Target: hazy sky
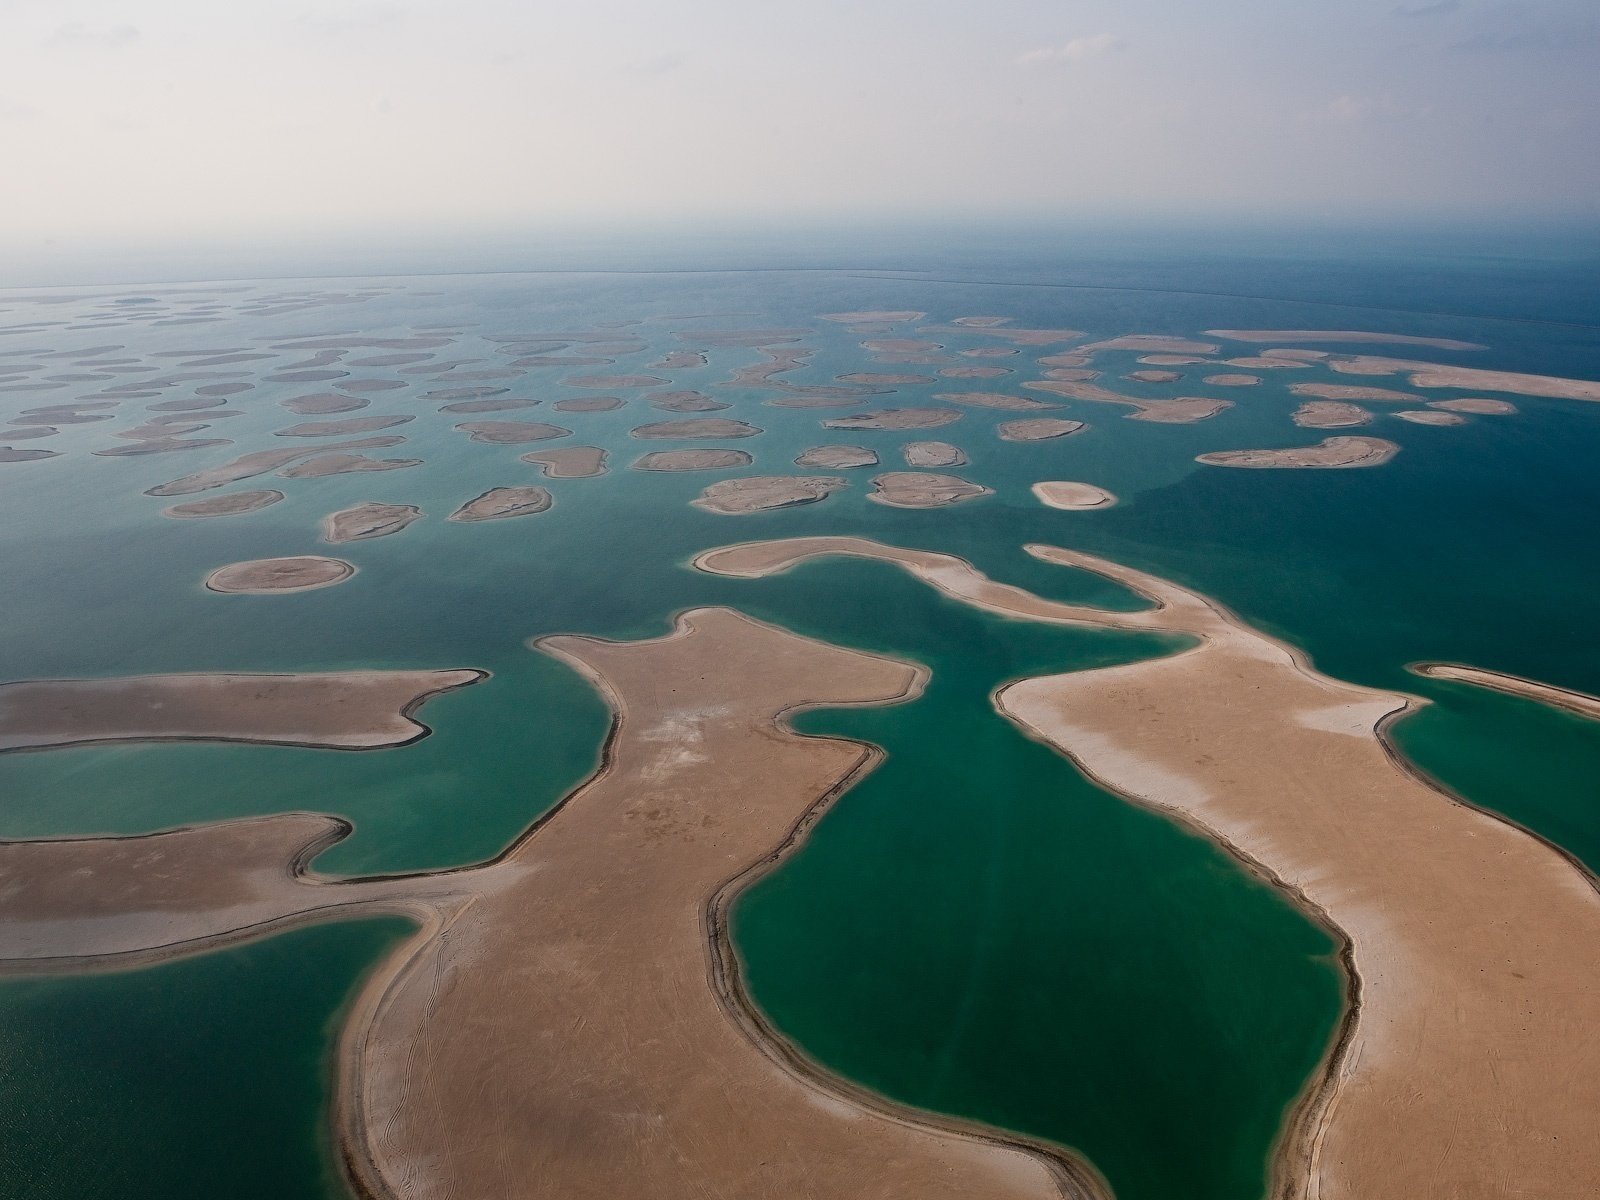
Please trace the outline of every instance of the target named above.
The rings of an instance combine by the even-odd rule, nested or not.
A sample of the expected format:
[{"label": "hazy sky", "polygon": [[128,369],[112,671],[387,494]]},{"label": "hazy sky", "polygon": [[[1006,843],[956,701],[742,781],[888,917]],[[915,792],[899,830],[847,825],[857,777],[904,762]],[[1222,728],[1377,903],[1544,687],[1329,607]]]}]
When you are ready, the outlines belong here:
[{"label": "hazy sky", "polygon": [[1216,213],[1260,210],[1330,216],[1390,211],[1583,212],[1600,189],[1600,7],[1592,0],[1209,0],[819,0],[781,4],[750,0],[319,0],[0,0],[0,244],[74,236],[238,235],[301,228],[493,227],[573,216],[971,211]]}]

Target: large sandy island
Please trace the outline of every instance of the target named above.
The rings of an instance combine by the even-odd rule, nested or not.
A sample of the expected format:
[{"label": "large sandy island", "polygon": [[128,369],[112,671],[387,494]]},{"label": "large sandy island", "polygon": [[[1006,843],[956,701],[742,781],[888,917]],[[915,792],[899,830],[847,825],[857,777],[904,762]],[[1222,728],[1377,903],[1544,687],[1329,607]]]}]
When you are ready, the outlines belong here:
[{"label": "large sandy island", "polygon": [[430,697],[488,677],[477,670],[428,670],[424,671],[361,671],[282,675],[244,674],[189,674],[36,681],[0,685],[0,752],[110,742],[183,740],[263,743],[357,750],[403,745],[425,736],[429,730],[411,716]]},{"label": "large sandy island", "polygon": [[373,502],[367,502],[328,515],[323,522],[324,540],[333,544],[384,537],[400,532],[424,515],[416,506]]},{"label": "large sandy island", "polygon": [[1169,400],[1147,399],[1115,392],[1093,383],[1049,379],[1026,382],[1021,386],[1076,400],[1120,405],[1136,409],[1129,418],[1162,423],[1191,423],[1207,419],[1233,406],[1231,401],[1201,397],[1181,397]]},{"label": "large sandy island", "polygon": [[1336,428],[1357,426],[1370,423],[1373,414],[1357,405],[1329,400],[1310,400],[1300,405],[1291,418],[1295,424],[1307,428]]},{"label": "large sandy island", "polygon": [[800,454],[795,460],[796,464],[804,467],[831,470],[867,467],[877,465],[880,460],[876,451],[866,447],[844,444],[830,444],[811,447]]},{"label": "large sandy island", "polygon": [[722,480],[707,486],[692,503],[696,507],[722,515],[744,515],[767,510],[820,502],[849,483],[843,478],[836,476],[746,476]]},{"label": "large sandy island", "polygon": [[967,465],[968,457],[961,448],[951,443],[939,441],[913,441],[905,444],[901,449],[907,465],[916,468],[935,468]]},{"label": "large sandy island", "polygon": [[958,410],[939,408],[889,409],[828,419],[822,422],[823,427],[831,429],[860,430],[910,430],[942,427],[961,419],[962,415]]},{"label": "large sandy island", "polygon": [[1212,452],[1197,456],[1196,461],[1211,465],[1240,468],[1353,468],[1377,466],[1387,462],[1401,449],[1398,445],[1385,439],[1361,436],[1335,436],[1311,446]]},{"label": "large sandy island", "polygon": [[237,492],[171,506],[163,510],[164,515],[176,518],[201,518],[219,516],[239,515],[259,510],[284,499],[284,493],[273,489],[263,489]]},{"label": "large sandy island", "polygon": [[917,509],[941,507],[993,494],[992,489],[952,475],[923,472],[903,471],[880,474],[872,480],[874,490],[868,496],[869,500],[892,507]]},{"label": "large sandy island", "polygon": [[1375,387],[1308,382],[1290,384],[1290,393],[1300,396],[1307,396],[1336,401],[1419,403],[1423,398],[1415,394]]},{"label": "large sandy island", "polygon": [[678,439],[730,439],[754,436],[764,431],[759,428],[742,421],[725,418],[690,418],[685,420],[648,423],[632,429],[632,436],[641,439],[673,440]]},{"label": "large sandy island", "polygon": [[701,569],[744,577],[765,576],[818,556],[840,554],[891,561],[950,596],[1014,617],[1104,628],[1165,632],[1193,639],[1192,648],[1150,661],[1013,682],[996,693],[996,707],[1026,731],[1063,752],[1103,786],[1206,832],[1315,918],[1345,936],[1352,1005],[1322,1077],[1302,1098],[1281,1148],[1272,1195],[1323,1200],[1408,1200],[1522,1195],[1557,1200],[1588,1198],[1600,1173],[1600,1146],[1589,1127],[1600,1106],[1600,991],[1600,899],[1593,881],[1565,853],[1431,785],[1399,759],[1383,731],[1417,702],[1408,696],[1358,687],[1321,675],[1294,649],[1259,632],[1209,600],[1165,581],[1079,552],[1030,545],[1036,559],[1100,573],[1145,596],[1153,608],[1119,613],[1051,601],[986,578],[960,559],[849,538],[807,538],[730,547],[699,556]]},{"label": "large sandy island", "polygon": [[1048,402],[1012,394],[985,392],[937,393],[934,398],[941,401],[969,407],[1017,411],[1035,410],[1056,407]]},{"label": "large sandy island", "polygon": [[604,448],[591,446],[568,446],[553,449],[531,452],[521,456],[522,460],[539,467],[545,476],[558,479],[592,477],[606,472],[607,452]]},{"label": "large sandy island", "polygon": [[512,518],[544,512],[552,506],[553,498],[548,489],[536,484],[493,488],[459,507],[448,519],[457,522],[476,522]]},{"label": "large sandy island", "polygon": [[1424,389],[1441,388],[1481,391],[1496,391],[1529,396],[1590,401],[1600,401],[1600,382],[1522,373],[1506,372],[1369,356],[1353,356],[1333,359],[1328,364],[1335,372],[1357,375],[1375,375],[1408,374],[1411,386]]},{"label": "large sandy island", "polygon": [[1304,341],[1328,343],[1357,343],[1411,345],[1462,351],[1483,350],[1487,348],[1480,344],[1450,339],[1355,331],[1323,330],[1243,330],[1214,329],[1205,331],[1209,335],[1229,340],[1257,343]]},{"label": "large sandy island", "polygon": [[1034,495],[1046,506],[1064,510],[1088,510],[1108,508],[1117,503],[1117,497],[1109,491],[1092,484],[1068,481],[1041,481],[1033,484],[1031,488]]},{"label": "large sandy island", "polygon": [[753,461],[752,456],[742,450],[715,448],[689,449],[656,451],[642,455],[631,464],[634,469],[646,471],[691,471],[713,469],[727,469],[750,465]]},{"label": "large sandy island", "polygon": [[1029,442],[1047,440],[1077,433],[1089,427],[1085,423],[1069,419],[1050,417],[1022,419],[1004,422],[996,427],[998,436],[1003,440],[1015,442]]}]

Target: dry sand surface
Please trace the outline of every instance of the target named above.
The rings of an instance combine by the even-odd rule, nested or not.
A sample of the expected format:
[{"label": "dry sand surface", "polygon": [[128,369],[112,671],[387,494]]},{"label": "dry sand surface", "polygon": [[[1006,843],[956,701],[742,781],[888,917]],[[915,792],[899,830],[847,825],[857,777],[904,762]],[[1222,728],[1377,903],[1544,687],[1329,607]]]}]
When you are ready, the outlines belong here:
[{"label": "dry sand surface", "polygon": [[1393,413],[1395,417],[1415,424],[1433,426],[1459,426],[1467,423],[1467,418],[1455,412],[1430,409],[1404,410]]},{"label": "dry sand surface", "polygon": [[1487,348],[1480,344],[1450,339],[1355,331],[1317,330],[1240,330],[1214,329],[1206,331],[1208,335],[1223,338],[1227,340],[1260,343],[1298,341],[1412,345],[1460,351],[1482,350]]},{"label": "dry sand surface", "polygon": [[1295,395],[1316,397],[1330,400],[1345,401],[1419,403],[1423,398],[1415,394],[1375,387],[1308,382],[1291,384],[1289,391]]},{"label": "dry sand surface", "polygon": [[583,446],[568,446],[523,454],[521,460],[540,467],[545,476],[558,479],[591,477],[606,473],[607,451],[601,447]]},{"label": "dry sand surface", "polygon": [[1600,382],[1539,375],[1496,371],[1368,356],[1330,359],[1329,365],[1335,372],[1358,375],[1408,374],[1411,386],[1419,388],[1447,388],[1476,391],[1495,391],[1545,398],[1600,401]]},{"label": "dry sand surface", "polygon": [[552,497],[547,488],[535,485],[493,488],[461,506],[447,519],[459,522],[476,522],[532,515],[548,510],[552,504]]},{"label": "dry sand surface", "polygon": [[849,485],[844,478],[836,476],[748,476],[718,481],[706,487],[698,498],[691,502],[694,506],[721,515],[745,515],[756,512],[818,502]]},{"label": "dry sand surface", "polygon": [[216,497],[174,505],[163,510],[164,515],[177,518],[201,518],[219,516],[238,515],[259,510],[284,499],[284,493],[273,489],[262,489],[229,493]]},{"label": "dry sand surface", "polygon": [[1280,1150],[1272,1195],[1338,1200],[1522,1197],[1568,1200],[1591,1196],[1600,1171],[1600,1146],[1589,1127],[1600,1106],[1600,988],[1600,898],[1592,880],[1561,851],[1431,785],[1402,761],[1384,736],[1388,723],[1418,702],[1402,694],[1356,687],[1318,673],[1298,651],[1253,629],[1213,602],[1160,579],[1079,552],[1030,545],[1035,558],[1100,574],[1144,595],[1154,607],[1134,613],[1060,604],[988,579],[960,559],[849,538],[811,538],[737,546],[700,555],[700,568],[745,577],[768,575],[820,555],[841,554],[892,561],[950,596],[1008,615],[1052,622],[1174,634],[1193,639],[1193,648],[1139,663],[1016,681],[997,692],[996,706],[1024,730],[1067,755],[1103,786],[1206,832],[1345,941],[1353,1004],[1321,1078],[1302,1098]]},{"label": "dry sand surface", "polygon": [[1031,490],[1039,501],[1049,507],[1064,510],[1089,510],[1112,507],[1117,501],[1117,497],[1110,492],[1092,484],[1068,481],[1041,481],[1033,484]]},{"label": "dry sand surface", "polygon": [[962,414],[954,409],[931,408],[909,408],[905,409],[888,409],[824,420],[822,424],[824,428],[854,430],[909,430],[942,427],[961,419]]},{"label": "dry sand surface", "polygon": [[1455,664],[1439,663],[1418,663],[1408,668],[1420,676],[1471,684],[1559,708],[1590,719],[1600,720],[1600,698],[1582,692],[1541,683],[1514,675]]},{"label": "dry sand surface", "polygon": [[319,556],[296,556],[245,561],[228,565],[211,572],[205,582],[207,588],[215,592],[249,594],[272,594],[319,589],[341,583],[354,574],[355,566],[342,560]]},{"label": "dry sand surface", "polygon": [[962,466],[967,464],[968,458],[960,448],[950,443],[938,441],[913,441],[905,444],[902,449],[904,458],[908,466],[922,468]]},{"label": "dry sand surface", "polygon": [[1088,428],[1085,423],[1069,419],[1045,417],[1015,420],[1002,423],[997,426],[997,434],[1003,440],[1015,442],[1041,441],[1074,434]]},{"label": "dry sand surface", "polygon": [[877,452],[869,448],[853,445],[831,444],[809,448],[795,459],[796,464],[805,467],[832,470],[867,467],[877,465],[880,460]]},{"label": "dry sand surface", "polygon": [[734,449],[712,448],[652,451],[641,456],[631,464],[633,469],[649,471],[686,471],[736,468],[751,464],[754,458],[746,452]]},{"label": "dry sand surface", "polygon": [[632,437],[640,439],[673,440],[678,439],[730,439],[754,436],[764,431],[743,421],[724,418],[691,418],[686,420],[649,423],[632,429]]},{"label": "dry sand surface", "polygon": [[1307,428],[1335,428],[1357,426],[1369,423],[1372,419],[1372,414],[1359,406],[1338,401],[1312,400],[1301,404],[1292,417],[1295,424]]},{"label": "dry sand surface", "polygon": [[941,507],[993,494],[992,489],[952,475],[906,471],[880,474],[872,480],[874,488],[867,498],[878,503],[899,508],[926,508]]},{"label": "dry sand surface", "polygon": [[1478,415],[1512,415],[1519,411],[1514,404],[1505,401],[1489,398],[1462,398],[1428,402],[1428,407],[1445,411]]},{"label": "dry sand surface", "polygon": [[1196,461],[1211,465],[1241,468],[1353,468],[1377,466],[1389,461],[1401,449],[1396,443],[1378,438],[1362,436],[1337,436],[1328,438],[1313,446],[1212,452],[1197,456]]},{"label": "dry sand surface", "polygon": [[414,506],[373,502],[367,502],[328,515],[323,522],[324,540],[332,544],[371,539],[399,533],[423,515],[420,509]]},{"label": "dry sand surface", "polygon": [[245,674],[189,674],[35,681],[0,685],[0,752],[107,742],[184,740],[267,743],[357,750],[402,745],[424,737],[429,730],[411,716],[430,697],[487,677],[476,670],[364,671],[279,675]]}]

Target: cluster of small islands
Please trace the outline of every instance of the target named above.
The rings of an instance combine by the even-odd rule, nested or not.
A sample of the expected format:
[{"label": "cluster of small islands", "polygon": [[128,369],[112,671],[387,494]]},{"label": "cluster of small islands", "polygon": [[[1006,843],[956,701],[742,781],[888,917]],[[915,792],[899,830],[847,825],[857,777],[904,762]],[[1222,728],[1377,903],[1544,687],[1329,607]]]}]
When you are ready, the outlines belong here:
[{"label": "cluster of small islands", "polygon": [[[629,642],[545,633],[531,643],[591,680],[615,718],[596,773],[491,862],[422,874],[335,879],[308,864],[351,829],[337,816],[295,811],[145,834],[0,842],[0,971],[116,970],[218,949],[297,926],[382,912],[407,915],[418,928],[365,982],[340,1031],[334,1116],[344,1173],[361,1196],[781,1196],[1108,1200],[1107,1182],[1073,1149],[900,1106],[823,1069],[789,1043],[742,990],[727,912],[883,752],[848,738],[799,735],[788,719],[805,708],[915,701],[929,680],[923,665],[814,640],[723,607],[679,611],[668,636]],[[404,445],[411,422],[445,420],[465,447],[543,445],[519,456],[543,483],[482,479],[438,515],[416,504],[368,501],[330,512],[306,538],[330,546],[395,536],[429,515],[464,524],[536,517],[558,502],[549,482],[605,476],[613,453],[585,424],[632,408],[633,472],[714,474],[691,504],[733,518],[823,502],[869,471],[869,501],[896,509],[941,509],[989,498],[954,427],[976,409],[998,414],[990,441],[1025,443],[1089,436],[1101,412],[1167,426],[1212,420],[1270,377],[1290,379],[1295,427],[1359,430],[1383,418],[1446,427],[1516,415],[1508,395],[1600,402],[1600,383],[1342,351],[1342,343],[1468,354],[1484,349],[1462,341],[1354,331],[1224,329],[1092,339],[1077,330],[1017,327],[1008,317],[865,311],[821,314],[822,327],[747,328],[689,316],[574,330],[481,333],[446,324],[373,334],[331,330],[138,352],[120,340],[59,350],[36,343],[153,325],[224,323],[232,311],[281,317],[388,295],[381,288],[224,298],[108,296],[94,317],[1,328],[0,399],[28,405],[6,423],[0,463],[49,463],[60,431],[122,421],[89,456],[193,456],[200,468],[144,490],[175,521],[234,519],[272,507],[306,479],[421,467],[421,458],[370,456]],[[1600,1087],[1600,892],[1560,849],[1449,794],[1403,763],[1384,730],[1422,700],[1331,679],[1290,645],[1177,583],[1072,549],[1030,543],[1032,559],[1120,584],[1144,606],[1123,610],[1060,602],[988,577],[963,558],[851,536],[808,536],[710,546],[692,568],[730,580],[769,577],[821,558],[871,559],[967,606],[1020,622],[1170,635],[1174,650],[1139,662],[1011,680],[992,695],[998,716],[1074,761],[1097,784],[1207,835],[1337,938],[1350,993],[1343,1025],[1278,1138],[1271,1194],[1350,1200],[1589,1195],[1600,1161],[1591,1125]],[[417,713],[435,697],[487,679],[479,666],[428,669],[176,674],[0,683],[0,753],[140,741],[187,741],[378,752],[427,735]],[[1401,450],[1386,438],[1344,432],[1294,446],[1203,452],[1206,467],[1305,470],[1379,467]],[[218,565],[203,581],[210,591],[258,596],[331,587],[356,573],[344,558],[306,552]],[[755,475],[759,406],[817,411],[818,439],[778,472]],[[1600,718],[1597,698],[1456,663],[1412,669]],[[267,384],[286,417],[267,444],[234,450],[226,428]],[[1037,504],[1087,514],[1118,500],[1092,480],[1041,478],[1030,483]],[[867,361],[808,382],[818,328],[849,333]],[[939,386],[931,404],[895,406],[896,390]],[[687,388],[680,377],[727,360],[728,373]],[[889,452],[850,433],[914,434]],[[1327,381],[1327,373],[1400,385]]]}]

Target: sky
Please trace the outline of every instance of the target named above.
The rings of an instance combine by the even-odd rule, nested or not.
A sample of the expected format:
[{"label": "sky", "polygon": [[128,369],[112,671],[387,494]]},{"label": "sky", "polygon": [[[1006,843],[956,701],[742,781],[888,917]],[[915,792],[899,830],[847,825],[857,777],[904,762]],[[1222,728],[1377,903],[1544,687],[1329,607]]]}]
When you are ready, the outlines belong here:
[{"label": "sky", "polygon": [[1600,184],[1600,8],[1590,0],[820,0],[784,4],[728,0],[0,0],[0,249],[174,238],[246,239],[318,231],[485,230],[575,221],[721,220],[1010,214],[1293,215],[1312,219],[1391,214],[1551,215],[1592,213]]}]

